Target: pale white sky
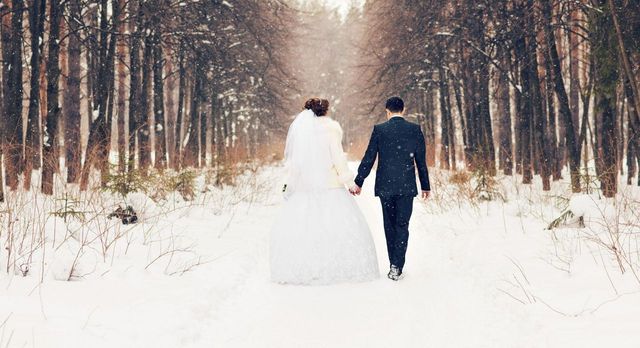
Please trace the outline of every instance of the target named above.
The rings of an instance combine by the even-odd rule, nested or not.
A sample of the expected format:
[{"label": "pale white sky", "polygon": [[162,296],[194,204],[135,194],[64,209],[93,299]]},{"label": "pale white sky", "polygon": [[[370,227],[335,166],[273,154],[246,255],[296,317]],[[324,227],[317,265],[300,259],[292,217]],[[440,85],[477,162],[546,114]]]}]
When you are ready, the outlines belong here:
[{"label": "pale white sky", "polygon": [[[323,0],[330,6],[339,8],[340,11],[342,15],[346,15],[352,3],[357,5],[360,6],[364,3],[365,0]],[[306,0],[300,0],[304,2]]]}]

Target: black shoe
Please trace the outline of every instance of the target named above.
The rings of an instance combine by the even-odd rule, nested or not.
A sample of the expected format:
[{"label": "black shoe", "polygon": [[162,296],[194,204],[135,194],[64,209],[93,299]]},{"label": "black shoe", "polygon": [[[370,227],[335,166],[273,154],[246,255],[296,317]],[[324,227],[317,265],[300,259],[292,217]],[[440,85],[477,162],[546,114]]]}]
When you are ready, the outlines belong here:
[{"label": "black shoe", "polygon": [[394,281],[397,281],[403,278],[402,270],[398,267],[392,264],[390,270],[388,274],[388,278]]}]

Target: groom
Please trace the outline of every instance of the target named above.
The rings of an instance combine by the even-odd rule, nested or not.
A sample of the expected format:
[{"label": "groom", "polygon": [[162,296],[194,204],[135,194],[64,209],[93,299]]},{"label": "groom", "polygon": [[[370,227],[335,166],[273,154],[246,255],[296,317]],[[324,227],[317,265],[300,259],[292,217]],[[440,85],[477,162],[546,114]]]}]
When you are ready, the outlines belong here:
[{"label": "groom", "polygon": [[375,195],[380,198],[382,206],[385,233],[390,264],[389,278],[396,281],[402,278],[402,271],[404,266],[409,234],[409,222],[412,212],[414,197],[418,195],[415,173],[417,169],[422,191],[421,195],[423,199],[428,199],[430,192],[429,176],[426,164],[426,155],[424,135],[419,125],[406,121],[403,116],[405,111],[404,102],[400,97],[392,97],[386,101],[386,110],[388,121],[374,126],[367,150],[358,169],[358,174],[355,180],[355,185],[349,191],[354,195],[360,195],[365,178],[369,175],[377,156],[378,163],[375,186]]}]

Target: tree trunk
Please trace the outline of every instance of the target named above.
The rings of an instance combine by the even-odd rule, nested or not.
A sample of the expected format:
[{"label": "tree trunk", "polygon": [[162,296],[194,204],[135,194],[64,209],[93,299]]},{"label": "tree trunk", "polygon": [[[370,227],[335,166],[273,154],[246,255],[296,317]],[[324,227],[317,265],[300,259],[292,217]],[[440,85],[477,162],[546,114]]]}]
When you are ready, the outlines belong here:
[{"label": "tree trunk", "polygon": [[152,64],[152,47],[149,35],[145,34],[142,64],[142,81],[140,99],[140,111],[138,119],[138,132],[139,162],[140,169],[144,175],[146,174],[151,162],[150,130],[149,123],[149,89],[151,84]]},{"label": "tree trunk", "polygon": [[[8,91],[6,87],[8,67],[5,68],[5,64],[8,64],[7,57],[5,54],[6,49],[5,45],[10,44],[10,36],[5,41],[5,36],[10,28],[9,3],[7,6],[3,6],[0,9],[0,51],[2,54],[2,69],[0,69],[0,112],[5,113],[5,107],[4,96]],[[5,132],[6,126],[5,122],[6,114],[2,117],[0,117],[0,203],[5,201],[4,192],[4,188],[5,184],[4,181],[3,150],[6,136]]]},{"label": "tree trunk", "polygon": [[[622,35],[622,30],[621,30],[615,5],[613,0],[608,0],[607,3],[611,18],[612,23],[615,30],[617,46],[618,46],[620,64],[629,83],[632,96],[630,102],[633,102],[636,110],[640,110],[640,87],[639,87],[631,65]],[[603,6],[604,3],[600,2]]]},{"label": "tree trunk", "polygon": [[544,27],[545,36],[547,43],[551,64],[555,91],[558,98],[560,113],[562,117],[565,128],[565,133],[564,135],[569,153],[569,161],[572,189],[574,193],[580,192],[580,174],[579,170],[580,162],[580,154],[579,145],[576,138],[576,128],[574,124],[569,102],[561,70],[561,65],[557,50],[555,36],[551,27],[551,4],[546,1],[541,1],[543,5],[542,8],[542,16],[546,21]]},{"label": "tree trunk", "polygon": [[164,113],[164,95],[163,62],[162,48],[160,34],[157,30],[154,34],[153,43],[153,81],[154,95],[155,149],[155,168],[162,170],[162,169],[166,168],[167,162],[166,157],[167,157],[166,134],[165,128],[166,129]]},{"label": "tree trunk", "polygon": [[[97,112],[97,116],[90,126],[87,148],[85,155],[85,160],[82,167],[80,182],[80,189],[85,191],[88,187],[88,182],[91,169],[96,165],[101,171],[101,182],[104,186],[109,169],[110,134],[111,118],[113,111],[113,102],[115,46],[120,16],[120,8],[116,3],[113,9],[113,24],[111,28],[108,27],[108,0],[101,0],[99,56],[98,64],[99,70],[95,82],[102,87],[96,91],[94,107]],[[108,34],[111,29],[111,38]]]},{"label": "tree trunk", "polygon": [[592,53],[594,57],[595,79],[594,89],[595,103],[595,114],[601,125],[596,133],[600,140],[602,151],[600,181],[604,197],[614,197],[617,191],[617,169],[616,165],[617,153],[617,122],[616,107],[617,101],[616,88],[619,77],[617,62],[618,52],[615,43],[615,35],[612,29],[611,13],[606,0],[599,0],[600,8],[605,10],[601,12],[594,11],[592,21],[592,31],[593,38]]},{"label": "tree trunk", "polygon": [[129,3],[129,14],[132,18],[129,24],[129,29],[130,33],[129,50],[130,59],[129,64],[129,110],[128,139],[128,146],[127,173],[133,172],[136,166],[136,139],[138,138],[139,126],[141,118],[139,111],[141,90],[140,81],[140,27],[139,23],[140,21],[139,0],[131,0]]},{"label": "tree trunk", "polygon": [[80,129],[81,127],[81,106],[80,102],[81,90],[81,39],[80,35],[81,17],[80,0],[69,0],[69,30],[68,53],[68,65],[67,88],[64,94],[66,111],[64,115],[65,119],[64,123],[65,153],[65,165],[67,169],[67,183],[78,183],[81,165],[81,154],[82,156]]},{"label": "tree trunk", "polygon": [[176,131],[176,111],[174,93],[176,89],[176,77],[174,73],[174,62],[172,57],[167,57],[164,67],[165,74],[167,77],[167,88],[164,92],[166,101],[165,106],[165,111],[167,128],[165,133],[167,141],[166,145],[169,162],[168,163],[168,167],[175,168],[175,163],[177,160],[177,156],[175,151],[177,138],[175,137]]},{"label": "tree trunk", "polygon": [[[206,167],[206,163],[207,143],[206,139],[207,127],[207,123],[209,113],[206,112],[206,107],[204,102],[204,98],[201,98],[198,103],[200,110],[198,114],[199,124],[198,128],[198,132],[199,164],[202,167]],[[205,93],[202,89],[199,93]],[[229,125],[227,129],[232,129]],[[227,132],[226,136],[230,135]],[[201,87],[204,89],[204,86]]]},{"label": "tree trunk", "polygon": [[489,91],[489,60],[482,52],[486,50],[485,24],[483,20],[483,14],[485,7],[479,8],[475,2],[468,0],[468,8],[475,6],[482,12],[470,17],[469,24],[469,33],[472,41],[477,43],[478,49],[472,48],[468,48],[470,58],[467,67],[469,70],[467,76],[472,82],[468,91],[472,96],[472,123],[468,124],[469,128],[475,131],[475,140],[471,142],[474,146],[474,163],[476,168],[492,176],[496,174],[495,148],[494,143],[491,117]]},{"label": "tree trunk", "polygon": [[425,120],[424,131],[427,152],[427,164],[430,166],[435,166],[436,162],[435,139],[435,121],[433,99],[433,95],[431,94],[431,90],[427,90],[424,95]]},{"label": "tree trunk", "polygon": [[[640,158],[640,117],[637,110],[634,105],[634,103],[629,103],[627,111],[628,115],[627,138],[628,136],[627,145],[627,184],[631,186],[632,181],[639,169],[636,162],[636,157]],[[630,100],[630,93],[632,93],[631,87],[628,79],[625,79],[624,87],[627,98]]]},{"label": "tree trunk", "polygon": [[105,75],[107,91],[104,96],[104,105],[102,109],[106,108],[106,112],[104,140],[101,144],[100,149],[100,162],[101,186],[104,187],[107,183],[111,165],[109,156],[111,151],[111,145],[112,125],[114,117],[115,71],[116,49],[117,39],[119,34],[118,29],[122,20],[122,16],[123,8],[120,7],[119,3],[114,1],[112,4],[113,9],[112,11],[113,15],[111,31],[106,59]]},{"label": "tree trunk", "polygon": [[[126,166],[127,158],[126,154],[127,148],[127,141],[125,129],[126,105],[126,80],[127,76],[126,67],[126,41],[122,38],[118,38],[117,45],[117,71],[118,81],[117,104],[117,141],[118,163],[118,171],[122,173],[126,172]],[[122,9],[124,9],[126,5],[126,0],[118,0],[118,5]],[[122,21],[117,31],[124,32],[125,28]]]},{"label": "tree trunk", "polygon": [[[63,92],[61,96],[60,113],[58,120],[58,133],[56,136],[54,143],[54,156],[59,159],[63,157],[65,150],[64,138],[65,120],[64,116],[67,110],[65,104],[66,96]],[[68,42],[69,32],[67,24],[64,18],[60,21],[60,37],[68,39],[60,41],[59,56],[60,76],[65,77],[69,75],[68,69]],[[55,163],[55,174],[61,175],[61,180],[64,180],[63,170],[60,159]],[[59,94],[67,89],[67,81],[64,77],[60,79]],[[62,16],[64,16],[64,10],[66,6],[63,2],[62,7]]]},{"label": "tree trunk", "polygon": [[451,159],[451,153],[454,149],[451,144],[450,134],[451,116],[448,88],[446,73],[443,67],[438,67],[439,89],[440,112],[441,116],[441,146],[440,167],[449,170],[451,167],[450,157]]},{"label": "tree trunk", "polygon": [[478,148],[477,131],[477,122],[475,122],[476,116],[473,81],[470,70],[470,64],[464,64],[463,69],[463,86],[464,114],[467,143],[466,142],[464,150],[467,169],[472,170],[472,171],[477,169],[477,162],[476,153]]},{"label": "tree trunk", "polygon": [[217,159],[216,164],[220,164],[222,162],[226,159],[226,149],[224,141],[223,131],[224,115],[224,111],[221,110],[224,108],[224,102],[222,101],[219,103],[221,111],[217,112],[216,115],[217,117],[214,123],[214,131],[216,135],[217,148]]},{"label": "tree trunk", "polygon": [[[577,139],[577,132],[579,128],[580,110],[579,106],[580,84],[580,75],[579,66],[580,59],[579,55],[580,51],[580,39],[579,26],[574,24],[570,28],[567,33],[569,37],[569,51],[568,55],[569,61],[569,103],[574,127],[574,131]],[[580,20],[579,16],[580,10],[577,4],[578,3],[569,5],[571,8],[570,16],[572,23],[580,23]],[[563,165],[565,156],[570,154],[563,153]]]},{"label": "tree trunk", "polygon": [[211,123],[210,127],[211,131],[211,150],[212,166],[217,167],[219,158],[218,154],[220,153],[219,150],[220,141],[218,138],[217,132],[221,113],[222,113],[222,100],[218,98],[218,94],[215,86],[212,86],[211,91],[211,113],[210,117]]},{"label": "tree trunk", "polygon": [[[534,150],[536,157],[536,161],[540,166],[540,175],[542,179],[543,187],[544,192],[551,189],[550,182],[551,162],[550,164],[551,157],[549,144],[547,139],[548,127],[547,117],[543,110],[541,90],[542,86],[539,76],[538,51],[538,47],[536,37],[536,28],[534,23],[535,17],[531,12],[527,17],[527,31],[529,35],[526,42],[528,55],[528,62],[527,66],[530,70],[529,74],[530,80],[530,94],[532,98],[533,110],[533,118],[534,122],[533,126],[535,143]],[[533,8],[533,0],[529,0],[532,10]]]},{"label": "tree trunk", "polygon": [[49,195],[53,195],[53,179],[56,163],[60,161],[54,150],[54,146],[55,140],[58,134],[58,123],[60,111],[60,107],[58,99],[59,93],[59,79],[60,75],[59,58],[60,46],[59,42],[60,32],[60,26],[63,9],[61,7],[60,0],[50,0],[50,22],[49,45],[47,71],[47,109],[46,124],[43,130],[43,162],[41,186],[42,192]]},{"label": "tree trunk", "polygon": [[23,123],[22,119],[23,99],[24,92],[22,83],[23,77],[22,50],[23,37],[22,35],[24,4],[23,0],[15,0],[5,3],[11,6],[11,15],[6,14],[2,17],[3,63],[3,108],[6,116],[4,124],[5,136],[3,143],[3,150],[6,175],[6,184],[13,192],[17,189],[19,182],[19,175],[23,172],[24,158],[22,154],[23,142]]},{"label": "tree trunk", "polygon": [[178,54],[179,66],[179,74],[178,107],[176,117],[176,126],[174,135],[175,141],[175,149],[176,159],[172,167],[178,171],[181,167],[183,143],[182,145],[183,137],[182,139],[183,131],[183,119],[185,104],[186,80],[187,76],[186,75],[184,51],[185,49],[184,45],[181,41]]},{"label": "tree trunk", "polygon": [[[464,114],[465,113],[464,108],[462,104],[462,97],[458,79],[459,78],[455,77],[451,80],[455,98],[457,111],[459,120],[461,125],[461,131],[463,139],[463,148],[466,148],[467,144],[467,129]],[[455,152],[455,147],[454,150]]]},{"label": "tree trunk", "polygon": [[520,59],[521,59],[520,55],[517,51],[521,42],[520,40],[516,40],[512,53],[515,58],[511,66],[511,74],[514,78],[516,85],[521,88],[514,88],[514,102],[515,116],[513,120],[514,122],[514,148],[515,170],[516,174],[523,175],[523,152],[524,142],[522,137],[523,133],[521,125],[522,115],[524,108],[522,97],[521,64]]},{"label": "tree trunk", "polygon": [[192,90],[190,112],[190,119],[188,128],[185,136],[187,144],[183,150],[183,156],[182,165],[185,167],[197,167],[198,161],[198,127],[200,107],[199,103],[202,85],[202,70],[198,65],[194,72],[194,81]]},{"label": "tree trunk", "polygon": [[[503,170],[505,175],[513,175],[513,146],[512,133],[511,110],[510,95],[509,91],[510,87],[506,70],[498,72],[498,79],[496,95],[499,118],[499,132],[500,136],[499,143],[499,167]],[[500,58],[503,67],[508,67],[510,58],[507,50],[503,48],[500,51]]]},{"label": "tree trunk", "polygon": [[23,186],[25,190],[29,190],[31,185],[31,177],[34,167],[38,168],[40,164],[40,86],[40,69],[44,30],[44,21],[46,9],[46,0],[32,0],[29,10],[29,26],[31,38],[31,42],[30,46],[31,50],[30,66],[31,68],[29,102],[25,140],[25,166]]},{"label": "tree trunk", "polygon": [[517,39],[514,49],[519,61],[520,75],[522,89],[520,93],[520,106],[518,114],[518,126],[519,132],[521,165],[523,180],[523,184],[531,184],[533,176],[532,169],[532,143],[531,122],[533,118],[533,108],[531,92],[531,68],[529,67],[530,61],[528,46],[526,43],[526,38],[523,36]]},{"label": "tree trunk", "polygon": [[546,113],[549,121],[548,134],[547,138],[550,143],[550,159],[551,173],[554,181],[559,181],[562,177],[562,171],[564,154],[559,152],[557,133],[557,122],[555,100],[554,88],[550,58],[547,53],[549,48],[545,45],[544,49],[545,77],[544,79],[545,87]]}]

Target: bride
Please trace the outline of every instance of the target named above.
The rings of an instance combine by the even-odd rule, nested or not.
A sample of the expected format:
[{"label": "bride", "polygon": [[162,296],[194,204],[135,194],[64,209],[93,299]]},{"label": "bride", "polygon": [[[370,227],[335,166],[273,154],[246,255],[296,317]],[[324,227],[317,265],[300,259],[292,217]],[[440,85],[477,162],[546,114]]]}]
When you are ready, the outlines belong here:
[{"label": "bride", "polygon": [[348,168],[346,158],[342,148],[342,130],[339,124],[327,116],[329,105],[327,100],[314,98],[305,102],[305,110],[298,115],[290,126],[286,142],[285,159],[289,175],[284,191],[285,199],[281,215],[276,221],[271,234],[270,261],[272,281],[279,283],[312,285],[373,280],[379,277],[379,273],[375,248],[366,220],[344,185],[353,184],[353,176]]}]

